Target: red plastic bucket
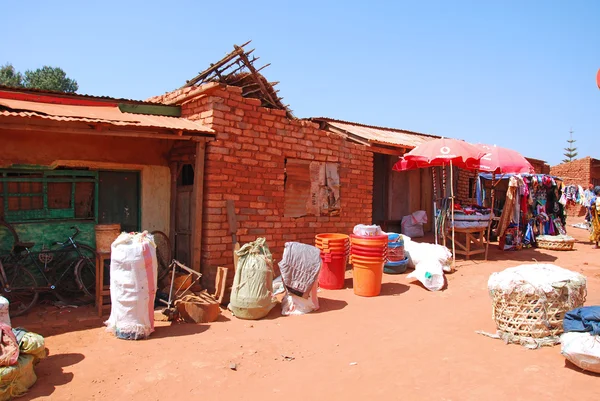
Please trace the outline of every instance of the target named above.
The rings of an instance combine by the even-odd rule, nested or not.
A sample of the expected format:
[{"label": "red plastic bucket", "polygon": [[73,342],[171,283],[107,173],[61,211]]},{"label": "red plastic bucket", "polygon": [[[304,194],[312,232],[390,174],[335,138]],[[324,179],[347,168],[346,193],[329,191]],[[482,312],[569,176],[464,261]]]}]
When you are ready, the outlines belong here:
[{"label": "red plastic bucket", "polygon": [[354,246],[351,250],[351,255],[363,256],[368,257],[385,257],[386,255],[386,251],[384,250],[370,250],[356,249]]},{"label": "red plastic bucket", "polygon": [[344,254],[337,254],[331,253],[329,254],[321,254],[322,265],[321,268],[318,281],[321,288],[333,290],[338,289],[343,289],[344,287],[346,265],[347,263],[347,256]]}]

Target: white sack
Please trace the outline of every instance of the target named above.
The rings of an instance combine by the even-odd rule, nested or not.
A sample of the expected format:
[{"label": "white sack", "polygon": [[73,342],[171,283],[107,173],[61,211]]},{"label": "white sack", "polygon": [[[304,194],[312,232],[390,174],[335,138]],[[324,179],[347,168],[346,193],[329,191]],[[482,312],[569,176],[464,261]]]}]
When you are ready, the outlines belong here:
[{"label": "white sack", "polygon": [[561,335],[560,339],[561,343],[561,354],[568,360],[580,368],[591,372],[600,373],[600,336],[593,336],[589,333],[569,332]]},{"label": "white sack", "polygon": [[282,300],[282,315],[286,316],[291,315],[300,315],[312,312],[318,310],[320,306],[319,307],[318,294],[317,296],[318,287],[317,283],[315,283],[309,293],[308,298],[301,297],[288,292],[286,294]]},{"label": "white sack", "polygon": [[118,337],[126,339],[141,339],[145,338],[154,331],[154,305],[157,283],[157,269],[156,248],[152,236],[146,232],[134,234],[123,233],[111,244],[110,288],[111,296],[111,313],[109,319],[105,322],[107,329]]},{"label": "white sack", "polygon": [[445,281],[443,267],[439,261],[431,259],[427,259],[417,264],[414,271],[407,275],[407,278],[415,278],[421,282],[429,291],[436,291],[440,290],[444,287]]}]

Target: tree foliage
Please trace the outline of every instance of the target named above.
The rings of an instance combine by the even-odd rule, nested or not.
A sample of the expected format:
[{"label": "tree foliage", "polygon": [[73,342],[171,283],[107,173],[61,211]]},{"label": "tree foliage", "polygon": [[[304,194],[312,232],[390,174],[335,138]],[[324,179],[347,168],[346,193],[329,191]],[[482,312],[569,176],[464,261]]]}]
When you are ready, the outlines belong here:
[{"label": "tree foliage", "polygon": [[38,89],[70,93],[75,93],[78,89],[78,84],[74,79],[68,78],[66,74],[61,68],[57,67],[44,66],[35,70],[27,70],[24,74],[18,73],[10,63],[0,67],[0,85]]},{"label": "tree foliage", "polygon": [[565,152],[563,155],[566,157],[563,161],[565,163],[573,161],[576,157],[578,155],[577,148],[574,144],[577,141],[573,139],[573,132],[571,129],[570,134],[570,139],[566,141],[569,143],[568,147],[564,148]]},{"label": "tree foliage", "polygon": [[8,63],[0,68],[0,85],[3,85],[13,87],[23,87],[23,75],[17,71],[15,69],[12,65]]}]

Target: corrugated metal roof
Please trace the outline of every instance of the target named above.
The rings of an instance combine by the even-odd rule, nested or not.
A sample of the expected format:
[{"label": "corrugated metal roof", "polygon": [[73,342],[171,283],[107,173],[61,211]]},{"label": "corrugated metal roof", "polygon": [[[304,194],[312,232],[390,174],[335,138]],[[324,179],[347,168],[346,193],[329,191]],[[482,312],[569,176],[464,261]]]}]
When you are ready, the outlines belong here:
[{"label": "corrugated metal roof", "polygon": [[108,101],[124,103],[147,104],[155,104],[158,102],[152,102],[148,101],[131,99],[123,98],[115,98],[107,96],[99,96],[86,94],[70,93],[61,92],[46,90],[31,88],[22,88],[0,85],[0,90],[5,91],[11,92],[28,93],[36,93],[42,95],[54,96],[63,97],[95,100],[102,101]]},{"label": "corrugated metal roof", "polygon": [[423,143],[440,137],[435,135],[419,133],[412,131],[383,127],[374,126],[351,122],[326,118],[317,117],[309,119],[318,122],[324,122],[333,127],[351,134],[373,143],[388,145],[406,148],[413,148]]},{"label": "corrugated metal roof", "polygon": [[121,112],[118,107],[112,106],[105,107],[101,106],[85,106],[44,103],[7,99],[0,99],[0,105],[10,110],[0,111],[0,116],[4,116],[39,119],[46,119],[58,121],[104,123],[119,126],[131,126],[147,128],[157,128],[179,130],[184,130],[188,132],[207,133],[213,133],[213,130],[201,124],[183,118],[127,113]]}]

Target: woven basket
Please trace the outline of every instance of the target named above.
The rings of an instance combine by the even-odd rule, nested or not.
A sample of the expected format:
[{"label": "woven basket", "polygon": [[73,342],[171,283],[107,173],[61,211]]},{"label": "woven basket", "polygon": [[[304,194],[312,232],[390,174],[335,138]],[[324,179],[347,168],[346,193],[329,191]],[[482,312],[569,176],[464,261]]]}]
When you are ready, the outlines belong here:
[{"label": "woven basket", "polygon": [[536,241],[538,248],[547,249],[554,251],[572,251],[575,244],[575,239],[571,240],[558,241],[554,241],[550,240],[537,238]]},{"label": "woven basket", "polygon": [[565,313],[573,309],[583,306],[587,294],[585,280],[581,281],[565,282],[554,283],[552,292],[537,290],[534,293],[523,291],[518,287],[510,292],[497,289],[490,291],[493,310],[492,317],[502,338],[508,343],[518,343],[522,344],[533,343],[540,345],[555,345],[558,341],[558,337],[563,331],[563,320]]}]

